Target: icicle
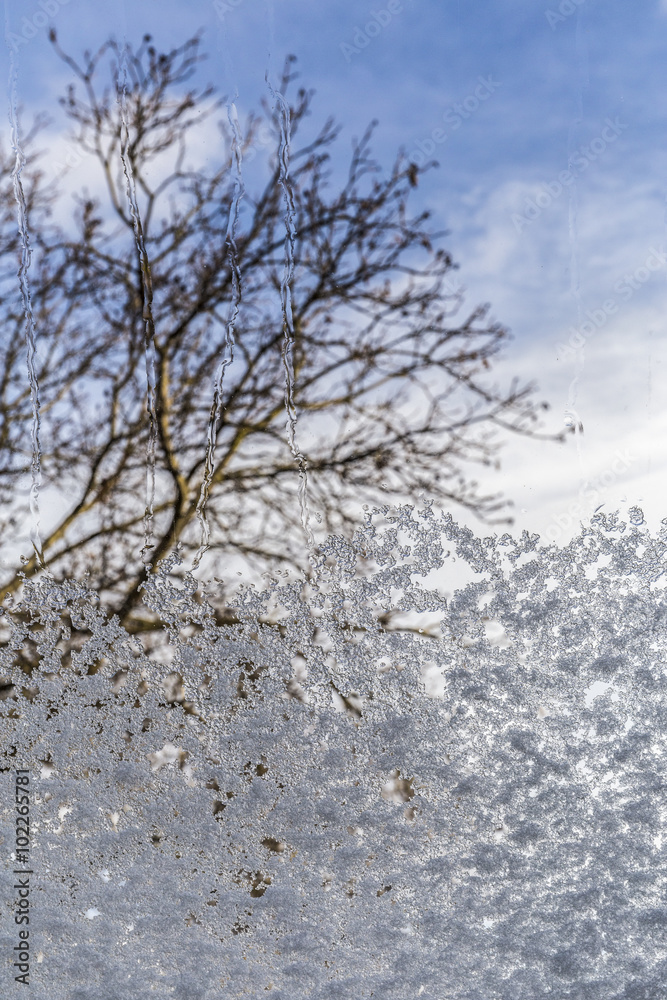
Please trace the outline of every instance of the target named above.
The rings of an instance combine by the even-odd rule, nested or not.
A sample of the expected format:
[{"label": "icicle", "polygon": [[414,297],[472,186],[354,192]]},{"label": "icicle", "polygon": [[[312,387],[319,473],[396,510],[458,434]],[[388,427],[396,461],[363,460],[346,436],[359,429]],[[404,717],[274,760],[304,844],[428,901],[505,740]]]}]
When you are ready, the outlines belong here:
[{"label": "icicle", "polygon": [[204,476],[196,512],[201,526],[201,541],[192,566],[196,569],[209,546],[210,530],[205,510],[215,466],[215,452],[218,425],[222,404],[225,369],[234,361],[234,332],[241,299],[241,277],[238,259],[238,248],[236,242],[236,234],[240,202],[244,193],[242,174],[242,137],[240,133],[236,105],[232,103],[227,108],[229,121],[232,132],[232,159],[234,174],[234,193],[231,204],[226,237],[229,263],[232,277],[232,294],[223,355],[215,380],[213,397],[207,433],[207,443]]},{"label": "icicle", "polygon": [[31,523],[30,537],[38,565],[44,569],[44,558],[41,541],[39,495],[41,485],[40,400],[38,380],[35,365],[36,343],[36,329],[31,300],[28,273],[31,261],[27,208],[21,177],[26,158],[21,145],[17,106],[17,79],[18,75],[14,48],[9,44],[10,53],[9,100],[9,117],[12,147],[15,154],[15,164],[12,173],[13,188],[17,206],[18,229],[21,245],[21,254],[18,276],[25,317],[25,336],[27,348],[27,364],[32,406],[31,444],[32,448],[30,501]]},{"label": "icicle", "polygon": [[157,426],[157,392],[155,330],[152,308],[153,295],[150,269],[131,162],[127,155],[129,143],[129,131],[127,121],[126,89],[127,73],[125,64],[126,52],[123,52],[122,82],[120,86],[121,138],[120,155],[126,182],[126,190],[132,219],[142,278],[143,292],[143,317],[145,325],[145,361],[147,384],[147,407],[150,423],[147,450],[147,499],[144,520],[144,530],[145,540],[141,555],[143,560],[152,545],[152,529],[155,494],[155,461]]},{"label": "icicle", "polygon": [[296,434],[297,414],[294,398],[294,380],[293,351],[295,336],[293,317],[291,290],[294,273],[294,245],[296,234],[294,223],[295,210],[293,193],[289,176],[289,167],[291,124],[289,107],[283,95],[272,87],[267,76],[267,83],[277,106],[280,126],[280,138],[278,150],[279,177],[284,196],[285,208],[285,261],[281,289],[281,301],[284,333],[282,356],[285,373],[285,405],[287,416],[287,429],[289,445],[295,459],[298,463],[300,480],[298,491],[302,524],[309,550],[310,562],[314,564],[314,539],[310,524],[308,496],[307,463],[298,446]]}]

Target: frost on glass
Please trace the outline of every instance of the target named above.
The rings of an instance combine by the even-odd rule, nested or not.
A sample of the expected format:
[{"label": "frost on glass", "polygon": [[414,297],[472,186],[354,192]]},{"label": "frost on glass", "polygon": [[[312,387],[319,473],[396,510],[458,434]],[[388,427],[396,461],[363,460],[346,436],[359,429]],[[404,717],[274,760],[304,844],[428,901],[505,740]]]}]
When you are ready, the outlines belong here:
[{"label": "frost on glass", "polygon": [[[26,582],[23,599],[4,613],[2,760],[6,784],[19,756],[36,778],[32,812],[35,921],[32,996],[52,1000],[236,997],[536,998],[545,996],[647,1000],[661,996],[667,977],[667,918],[662,827],[666,808],[664,658],[667,635],[663,582],[667,529],[653,536],[635,507],[628,520],[598,514],[566,548],[542,547],[536,536],[480,538],[428,506],[373,509],[351,542],[331,536],[319,552],[315,583],[281,582],[240,592],[233,624],[219,626],[191,576],[176,585],[168,559],[148,581],[145,599],[161,616],[170,643],[161,660],[147,658],[80,582],[56,585],[46,575]],[[433,586],[436,570],[453,564],[470,582],[446,600]],[[69,628],[89,630],[90,639],[65,663],[60,648]],[[13,665],[17,651],[30,646],[41,659],[29,677]],[[14,816],[4,810],[1,834],[8,845]],[[1,943],[5,957],[14,943],[5,923]]]},{"label": "frost on glass", "polygon": [[[235,102],[225,101],[228,162],[214,167],[215,211],[182,260],[183,275],[197,271],[203,231],[230,275],[215,340],[193,339],[213,353],[211,391],[175,447],[161,442],[172,466],[202,428],[200,477],[177,483],[183,517],[189,497],[199,540],[151,546],[160,511],[158,335],[162,286],[132,144],[137,92],[183,82],[198,59],[195,38],[162,60],[144,38],[141,50],[151,71],[140,86],[127,51],[110,42],[116,91],[104,113],[70,102],[70,119],[111,129],[141,295],[141,387],[131,397],[137,440],[146,445],[122,493],[134,503],[146,469],[141,596],[163,641],[144,648],[72,562],[58,580],[40,537],[40,439],[39,331],[31,300],[31,229],[22,177],[27,161],[19,129],[16,64],[11,69],[12,186],[17,208],[19,317],[24,326],[31,440],[30,501],[34,555],[0,610],[1,840],[6,861],[17,863],[12,783],[16,767],[31,773],[31,990],[38,1000],[141,1000],[145,997],[407,998],[651,1000],[665,995],[667,943],[662,827],[665,812],[663,659],[666,640],[664,582],[667,527],[652,535],[637,507],[621,517],[597,514],[566,547],[545,546],[536,535],[479,537],[424,499],[449,465],[444,422],[408,437],[398,394],[364,407],[357,425],[338,411],[338,463],[357,462],[352,486],[386,485],[412,462],[423,488],[419,505],[374,507],[351,539],[335,533],[316,543],[308,496],[317,480],[306,460],[293,303],[309,277],[297,268],[297,217],[308,210],[326,236],[322,260],[339,320],[353,298],[340,297],[328,238],[359,253],[347,280],[383,313],[379,336],[373,309],[363,330],[344,324],[345,336],[315,342],[329,369],[331,347],[345,345],[344,364],[361,363],[345,380],[352,399],[367,397],[365,360],[376,352],[398,383],[413,374],[382,340],[400,313],[397,355],[410,354],[441,420],[450,389],[430,395],[443,372],[483,397],[489,409],[466,411],[472,424],[512,411],[523,434],[536,415],[522,388],[504,394],[471,381],[460,342],[484,369],[506,332],[479,310],[450,327],[460,296],[448,282],[453,261],[403,209],[420,171],[399,156],[393,175],[365,191],[359,181],[377,169],[369,149],[372,127],[355,146],[342,219],[358,221],[340,237],[327,235],[330,206],[320,188],[335,128],[325,123],[310,166],[295,169],[294,124],[306,116],[310,99],[303,90],[295,112],[269,81],[274,129],[272,208],[268,221],[271,286],[262,270],[253,287],[238,249],[245,230],[243,150],[251,154],[258,120],[243,130]],[[298,517],[278,519],[279,542],[302,550],[304,573],[266,577],[264,587],[242,586],[233,600],[215,580],[203,584],[192,575],[215,541],[211,502],[227,391],[242,381],[243,324],[260,302],[251,331],[280,333],[257,398],[272,398],[271,432],[292,458],[272,512],[291,499]],[[419,245],[431,256],[419,273],[435,281],[431,292],[393,293],[395,248]],[[233,488],[230,477],[228,556],[236,525],[252,529],[256,487]],[[488,465],[495,448],[489,436],[462,437],[452,454]],[[343,512],[331,478],[318,490],[327,528],[354,520]],[[91,340],[87,277],[80,326],[68,339],[64,367]],[[445,497],[494,513],[496,498],[470,494],[464,478]],[[9,919],[0,928],[3,968],[10,983],[17,930]],[[208,211],[197,171],[190,208]],[[377,285],[368,291],[365,249],[372,253]],[[55,288],[48,256],[43,254],[42,288]],[[13,913],[13,888],[3,880],[4,910]],[[119,522],[114,529],[130,554],[133,544]],[[238,434],[258,418],[249,404]],[[176,121],[195,103],[181,94]],[[78,77],[89,85],[99,56]],[[118,291],[109,278],[103,295],[113,302]],[[446,597],[442,582],[454,579],[459,589]],[[164,148],[190,131],[183,123]]]}]

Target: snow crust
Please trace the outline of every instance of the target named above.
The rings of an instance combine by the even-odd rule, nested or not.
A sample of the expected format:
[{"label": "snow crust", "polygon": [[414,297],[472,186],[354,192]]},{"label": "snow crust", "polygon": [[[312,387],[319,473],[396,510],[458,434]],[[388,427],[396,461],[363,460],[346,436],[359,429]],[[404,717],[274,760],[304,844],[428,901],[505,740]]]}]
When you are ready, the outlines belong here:
[{"label": "snow crust", "polygon": [[[319,553],[317,584],[275,582],[264,591],[243,590],[235,607],[239,624],[218,627],[192,576],[177,587],[168,560],[149,581],[145,599],[161,616],[173,655],[168,665],[146,657],[115,621],[107,621],[83,582],[28,581],[21,603],[3,615],[12,637],[0,660],[9,695],[0,704],[2,786],[0,837],[11,847],[14,821],[11,783],[14,767],[30,767],[35,795],[31,808],[33,876],[31,994],[34,1000],[142,1000],[154,996],[198,1000],[237,997],[325,1000],[359,998],[658,1000],[667,984],[666,817],[667,807],[665,660],[667,617],[664,583],[667,528],[652,536],[635,507],[628,521],[598,514],[566,548],[542,547],[537,536],[479,538],[431,507],[372,510],[352,541],[331,537]],[[446,600],[431,582],[453,561],[473,580]],[[62,663],[62,641],[67,624],[92,632],[80,653]],[[13,664],[28,639],[37,641],[42,662],[29,678]],[[0,959],[11,974],[12,924],[5,919],[0,934]],[[410,624],[427,618],[439,627],[435,638]],[[405,629],[391,632],[391,607],[400,608]],[[11,888],[4,878],[3,910],[12,908]]]}]

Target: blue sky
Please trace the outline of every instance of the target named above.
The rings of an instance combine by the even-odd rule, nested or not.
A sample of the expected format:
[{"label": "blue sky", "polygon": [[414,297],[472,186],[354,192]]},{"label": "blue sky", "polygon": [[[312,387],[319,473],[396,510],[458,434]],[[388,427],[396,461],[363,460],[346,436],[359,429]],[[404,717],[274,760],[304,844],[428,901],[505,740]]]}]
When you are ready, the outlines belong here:
[{"label": "blue sky", "polygon": [[[147,0],[104,5],[85,0],[8,1],[5,22],[18,39],[18,87],[26,118],[39,108],[57,114],[55,97],[68,78],[48,46],[42,12],[46,9],[64,47],[73,54],[98,45],[111,33],[134,42],[149,31],[159,46],[176,45],[201,28],[209,59],[202,73],[224,92],[237,91],[239,108],[250,109],[265,92],[265,70],[275,80],[286,52],[296,53],[304,85],[316,88],[315,122],[333,113],[342,124],[341,153],[373,117],[379,120],[374,149],[387,168],[399,146],[415,157],[431,144],[440,166],[425,176],[415,194],[415,205],[433,209],[435,226],[449,229],[447,245],[461,265],[458,278],[467,289],[469,305],[490,300],[494,317],[511,327],[514,337],[498,376],[535,378],[552,406],[548,427],[559,430],[565,420],[582,420],[585,434],[561,448],[510,439],[503,454],[504,473],[488,481],[517,499],[517,524],[544,531],[578,499],[586,483],[612,469],[618,448],[633,460],[596,498],[611,508],[621,499],[642,500],[648,512],[661,513],[661,481],[667,453],[665,303],[667,264],[659,255],[667,246],[665,126],[667,122],[667,4],[658,0],[589,0],[546,3],[409,0],[365,4],[344,0],[318,5],[292,0],[218,0],[218,4]],[[587,312],[601,313],[605,320],[588,336]],[[630,295],[613,290],[637,273]],[[9,57],[4,50],[2,73],[9,75]],[[478,98],[480,81],[487,81],[484,100]],[[606,314],[602,305],[611,301],[618,308]],[[558,180],[570,166],[570,183]]]}]

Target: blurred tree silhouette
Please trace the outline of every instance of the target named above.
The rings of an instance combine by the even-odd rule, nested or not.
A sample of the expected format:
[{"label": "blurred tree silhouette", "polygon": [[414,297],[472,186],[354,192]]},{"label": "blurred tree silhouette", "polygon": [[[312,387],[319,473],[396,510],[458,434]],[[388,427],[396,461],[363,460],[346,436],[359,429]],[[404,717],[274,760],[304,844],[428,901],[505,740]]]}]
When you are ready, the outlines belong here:
[{"label": "blurred tree silhouette", "polygon": [[[331,182],[330,150],[340,131],[331,119],[303,146],[293,144],[311,108],[312,93],[300,88],[290,104],[289,188],[281,171],[286,119],[280,97],[240,127],[213,90],[188,84],[202,58],[198,37],[163,55],[145,37],[138,48],[123,50],[113,39],[78,63],[62,51],[53,32],[50,40],[74,75],[62,105],[74,128],[72,146],[95,162],[105,182],[106,200],[80,194],[70,226],[57,227],[50,214],[62,196],[31,154],[23,171],[32,245],[31,287],[38,339],[37,369],[42,405],[42,468],[45,486],[56,483],[72,499],[68,512],[44,532],[43,547],[49,571],[57,578],[86,573],[105,606],[133,633],[153,630],[155,619],[141,603],[148,451],[154,451],[156,492],[147,559],[154,564],[179,546],[189,560],[201,544],[203,494],[210,533],[207,569],[225,581],[235,556],[260,568],[282,563],[308,566],[298,498],[299,468],[289,444],[285,405],[285,363],[293,368],[298,441],[307,465],[310,506],[328,533],[356,523],[361,501],[387,500],[382,486],[404,497],[423,491],[445,506],[460,504],[488,520],[502,514],[503,497],[483,493],[466,470],[467,463],[497,464],[498,432],[537,435],[539,410],[532,386],[496,387],[487,374],[508,333],[481,306],[467,313],[449,278],[455,265],[424,213],[410,214],[407,201],[422,172],[400,153],[388,174],[371,157],[372,126],[353,148],[346,177],[336,190]],[[25,370],[24,315],[16,292],[16,209],[10,176],[12,156],[6,154],[2,182],[2,302],[5,314],[0,401],[0,489],[5,533],[17,528],[16,478],[30,467],[30,394]],[[239,157],[256,158],[260,130],[269,126],[275,139],[261,186],[254,193],[240,190]],[[285,295],[286,197],[293,199],[293,275],[290,280],[293,343],[286,355],[281,293]],[[214,168],[195,165],[204,121],[225,152]],[[279,87],[288,96],[295,74],[289,58]],[[13,572],[0,591],[3,597],[19,589],[22,577]],[[34,556],[23,568],[28,576],[37,569]]]}]

